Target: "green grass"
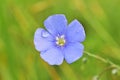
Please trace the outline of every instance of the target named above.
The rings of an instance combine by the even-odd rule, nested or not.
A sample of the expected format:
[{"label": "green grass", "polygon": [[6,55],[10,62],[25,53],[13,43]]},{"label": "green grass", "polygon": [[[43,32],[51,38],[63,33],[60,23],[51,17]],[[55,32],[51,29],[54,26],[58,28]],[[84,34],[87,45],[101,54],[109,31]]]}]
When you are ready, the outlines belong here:
[{"label": "green grass", "polygon": [[[74,19],[78,19],[83,25],[85,29],[86,33],[86,39],[83,43],[85,47],[85,51],[91,52],[93,54],[98,55],[106,59],[110,60],[119,66],[120,66],[120,19],[120,1],[118,0],[0,0],[0,80],[93,80],[94,77],[102,72],[103,72],[101,76],[100,75],[100,80],[119,80],[120,78],[120,71],[116,74],[115,75],[111,73],[112,69],[105,70],[107,67],[108,69],[110,65],[96,59],[85,54],[84,53],[83,57],[74,63],[68,65],[65,61],[62,65],[58,66],[51,66],[46,63],[40,58],[39,54],[40,53],[36,51],[33,43],[34,33],[37,28],[40,27],[44,28],[44,27],[43,23],[46,18],[51,15],[60,13],[61,14],[65,14],[67,18],[69,23]],[[84,63],[82,59],[86,58],[87,62]]]}]

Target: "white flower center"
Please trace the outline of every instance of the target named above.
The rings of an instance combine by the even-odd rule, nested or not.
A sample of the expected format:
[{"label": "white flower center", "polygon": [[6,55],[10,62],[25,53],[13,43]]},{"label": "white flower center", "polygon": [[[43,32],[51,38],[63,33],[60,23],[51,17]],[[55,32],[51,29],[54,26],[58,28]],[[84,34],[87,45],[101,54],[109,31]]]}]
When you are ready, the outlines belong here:
[{"label": "white flower center", "polygon": [[58,37],[57,35],[56,40],[56,44],[60,46],[64,46],[66,42],[65,37],[64,35]]}]

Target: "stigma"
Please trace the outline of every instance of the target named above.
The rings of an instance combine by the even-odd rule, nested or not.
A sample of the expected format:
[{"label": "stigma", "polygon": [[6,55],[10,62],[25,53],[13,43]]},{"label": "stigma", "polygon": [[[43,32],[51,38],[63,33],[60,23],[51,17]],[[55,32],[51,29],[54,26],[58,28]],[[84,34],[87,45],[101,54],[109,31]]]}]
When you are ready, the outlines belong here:
[{"label": "stigma", "polygon": [[56,44],[59,46],[64,46],[66,42],[65,37],[64,35],[60,35],[62,36],[57,36],[56,39]]}]

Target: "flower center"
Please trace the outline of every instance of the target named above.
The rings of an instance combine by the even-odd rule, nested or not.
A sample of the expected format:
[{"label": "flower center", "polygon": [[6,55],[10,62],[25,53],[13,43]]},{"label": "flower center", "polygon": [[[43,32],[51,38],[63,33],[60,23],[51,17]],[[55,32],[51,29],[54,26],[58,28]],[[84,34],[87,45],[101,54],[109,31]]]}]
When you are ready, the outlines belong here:
[{"label": "flower center", "polygon": [[66,41],[64,38],[64,35],[57,37],[56,38],[56,44],[60,46],[64,46]]}]

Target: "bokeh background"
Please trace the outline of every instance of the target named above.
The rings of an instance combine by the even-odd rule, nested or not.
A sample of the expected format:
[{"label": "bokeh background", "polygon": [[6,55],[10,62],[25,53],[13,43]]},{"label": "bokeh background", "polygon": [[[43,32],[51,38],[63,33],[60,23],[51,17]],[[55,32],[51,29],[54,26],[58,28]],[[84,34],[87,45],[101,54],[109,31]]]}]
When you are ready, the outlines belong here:
[{"label": "bokeh background", "polygon": [[39,54],[40,53],[36,51],[33,43],[34,33],[37,28],[40,27],[44,28],[43,21],[49,16],[55,14],[65,14],[67,18],[69,23],[74,19],[78,19],[83,25],[85,29],[86,33],[86,39],[83,43],[85,47],[85,51],[91,52],[92,54],[100,56],[107,60],[108,59],[110,60],[119,66],[120,66],[120,0],[0,0],[0,80],[97,80],[95,76],[99,76],[101,78],[98,80],[120,80],[120,71],[118,70],[113,69],[109,68],[110,65],[103,62],[87,55],[85,54],[77,61],[71,64],[67,64],[64,60],[64,62],[62,65],[58,66],[51,66],[49,65],[40,58]]}]

